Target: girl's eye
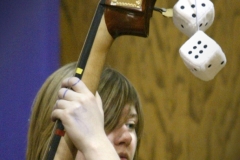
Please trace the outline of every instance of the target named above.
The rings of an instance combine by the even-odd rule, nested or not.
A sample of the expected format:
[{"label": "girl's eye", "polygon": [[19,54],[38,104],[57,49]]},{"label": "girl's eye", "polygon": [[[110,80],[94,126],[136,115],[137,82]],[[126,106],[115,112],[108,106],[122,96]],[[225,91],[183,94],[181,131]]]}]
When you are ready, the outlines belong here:
[{"label": "girl's eye", "polygon": [[136,129],[136,124],[133,122],[128,122],[130,123],[126,123],[126,125],[129,129],[134,130]]}]

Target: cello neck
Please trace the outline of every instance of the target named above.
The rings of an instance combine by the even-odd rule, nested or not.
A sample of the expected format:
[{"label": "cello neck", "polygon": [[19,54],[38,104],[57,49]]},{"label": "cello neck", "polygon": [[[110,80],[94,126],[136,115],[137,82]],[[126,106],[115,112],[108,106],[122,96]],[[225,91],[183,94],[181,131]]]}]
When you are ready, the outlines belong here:
[{"label": "cello neck", "polygon": [[91,92],[95,94],[96,91],[98,87],[98,85],[103,68],[104,67],[106,58],[110,48],[114,40],[107,30],[107,26],[106,25],[104,16],[102,16],[98,30],[94,40],[93,45],[90,52],[89,58],[88,58],[84,73],[82,79],[83,83],[84,82]]},{"label": "cello neck", "polygon": [[[77,64],[75,76],[81,79],[92,93],[95,94],[97,89],[100,78],[105,62],[107,54],[114,39],[112,37],[109,33],[106,26],[105,19],[103,15],[103,5],[99,4],[90,29],[88,34]],[[50,138],[49,144],[46,149],[43,160],[64,159],[74,159],[76,156],[77,150],[66,133],[64,137],[62,137],[56,134],[57,129],[62,131],[60,132],[64,132],[64,128],[60,120],[57,121],[53,130],[53,133]],[[102,13],[99,13],[99,10],[102,10]]]}]

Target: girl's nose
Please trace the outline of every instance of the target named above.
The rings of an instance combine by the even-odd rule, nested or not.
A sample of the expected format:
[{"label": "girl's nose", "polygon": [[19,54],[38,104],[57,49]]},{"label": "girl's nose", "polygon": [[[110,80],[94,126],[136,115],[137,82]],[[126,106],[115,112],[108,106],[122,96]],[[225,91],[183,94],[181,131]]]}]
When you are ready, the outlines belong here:
[{"label": "girl's nose", "polygon": [[126,125],[123,125],[120,129],[119,127],[118,133],[116,138],[116,142],[114,142],[118,145],[124,145],[128,146],[131,142],[132,141],[132,137],[131,133]]}]

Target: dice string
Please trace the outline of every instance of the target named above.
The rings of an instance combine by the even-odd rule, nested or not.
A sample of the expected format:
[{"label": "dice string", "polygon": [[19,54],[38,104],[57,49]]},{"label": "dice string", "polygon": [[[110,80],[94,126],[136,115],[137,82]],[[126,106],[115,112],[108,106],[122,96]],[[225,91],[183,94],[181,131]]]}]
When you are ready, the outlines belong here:
[{"label": "dice string", "polygon": [[199,32],[199,28],[198,15],[198,9],[197,0],[195,0],[196,12],[196,21],[197,29]]}]

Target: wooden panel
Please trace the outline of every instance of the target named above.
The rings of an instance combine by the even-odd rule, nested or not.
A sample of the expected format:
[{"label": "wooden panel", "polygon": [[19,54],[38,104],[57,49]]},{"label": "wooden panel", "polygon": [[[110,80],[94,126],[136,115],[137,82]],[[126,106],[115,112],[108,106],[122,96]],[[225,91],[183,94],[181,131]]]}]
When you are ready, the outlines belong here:
[{"label": "wooden panel", "polygon": [[[226,66],[217,76],[214,80],[207,82],[202,81],[193,76],[184,65],[179,55],[178,51],[181,46],[188,38],[180,33],[173,24],[171,19],[164,18],[159,13],[155,12],[150,24],[150,33],[148,38],[144,38],[129,36],[123,36],[116,39],[110,51],[107,61],[108,65],[112,66],[120,71],[130,79],[139,92],[143,106],[145,115],[145,128],[142,143],[140,149],[140,160],[156,159],[179,160],[200,160],[205,159],[218,160],[227,159],[236,160],[240,158],[240,109],[240,77],[238,73],[240,54],[240,42],[239,37],[240,29],[240,3],[236,0],[214,0],[216,17],[212,26],[206,33],[219,43],[226,55],[228,62]],[[80,51],[94,12],[97,1],[93,0],[86,1],[82,0],[76,1],[69,0],[67,1],[62,1],[61,10],[61,28],[62,64],[77,60]],[[177,2],[174,0],[163,1],[157,0],[156,6],[165,7],[171,7]]]},{"label": "wooden panel", "polygon": [[61,49],[61,63],[64,64],[75,61],[77,61],[78,58],[81,51],[82,45],[83,45],[90,25],[97,6],[98,2],[97,0],[61,0],[60,11],[60,27]]}]

